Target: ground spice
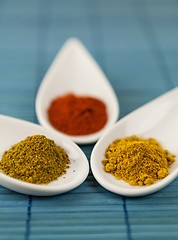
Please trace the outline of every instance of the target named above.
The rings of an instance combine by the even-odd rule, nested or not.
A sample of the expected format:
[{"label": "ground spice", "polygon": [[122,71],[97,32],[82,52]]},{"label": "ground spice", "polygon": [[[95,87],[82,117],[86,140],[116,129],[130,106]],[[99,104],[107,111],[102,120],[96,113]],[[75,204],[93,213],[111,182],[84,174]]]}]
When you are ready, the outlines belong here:
[{"label": "ground spice", "polygon": [[12,177],[26,182],[38,184],[47,184],[52,181],[57,179],[60,176],[66,173],[66,167],[67,169],[70,162],[68,156],[64,150],[60,147],[55,144],[53,140],[48,139],[42,135],[35,135],[28,137],[24,140],[18,143],[13,146],[7,151],[5,151],[0,162],[0,169],[3,173]]},{"label": "ground spice", "polygon": [[79,136],[80,135],[86,135],[97,132],[103,128],[107,121],[106,107],[104,103],[98,99],[92,97],[84,96],[76,96],[73,94],[67,94],[67,95],[59,97],[53,100],[48,110],[48,117],[50,122],[54,128],[66,134]]},{"label": "ground spice", "polygon": [[116,177],[116,179],[121,179],[127,182],[134,186],[151,185],[156,181],[165,177],[168,175],[168,169],[172,164],[175,160],[175,155],[171,155],[168,151],[163,149],[156,140],[152,138],[148,139],[143,139],[135,136],[129,137],[115,140],[106,150],[105,154],[106,158],[102,162],[104,166],[104,170],[109,173]]}]

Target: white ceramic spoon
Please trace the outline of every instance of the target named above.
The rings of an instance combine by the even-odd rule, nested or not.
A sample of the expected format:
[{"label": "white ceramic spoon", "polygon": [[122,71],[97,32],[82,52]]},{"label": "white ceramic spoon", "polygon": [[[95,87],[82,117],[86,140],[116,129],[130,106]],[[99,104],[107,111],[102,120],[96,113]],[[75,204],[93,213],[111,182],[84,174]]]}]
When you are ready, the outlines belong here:
[{"label": "white ceramic spoon", "polygon": [[[133,112],[123,118],[117,123],[98,141],[93,150],[91,156],[91,167],[93,174],[96,179],[102,186],[110,191],[121,195],[130,196],[139,196],[149,194],[157,191],[161,189],[167,185],[171,182],[177,177],[178,173],[178,88],[176,88],[171,91],[154,100]],[[115,177],[108,173],[104,172],[102,163],[100,162],[105,158],[104,154],[106,149],[115,139],[127,137],[132,136],[130,135],[135,135],[139,137],[146,138],[150,137],[154,138],[161,144],[163,148],[169,150],[171,153],[176,155],[176,160],[173,164],[169,170],[169,175],[165,178],[156,182],[155,184],[148,186],[132,186],[124,181],[118,180]]]},{"label": "white ceramic spoon", "polygon": [[69,137],[75,142],[81,144],[86,144],[91,143],[97,141],[106,130],[115,123],[118,117],[119,111],[119,105],[115,94],[109,82],[104,74],[98,65],[91,56],[82,44],[76,39],[70,38],[64,45],[61,50],[56,57],[48,71],[45,76],[39,88],[36,99],[36,111],[39,122],[44,126],[57,132],[50,123],[47,114],[47,110],[52,100],[61,95],[64,95],[71,92],[77,95],[88,95],[97,98],[101,100],[106,104],[107,108],[108,118],[109,118],[107,123],[103,129],[93,134],[82,136],[74,136],[64,135]]},{"label": "white ceramic spoon", "polygon": [[7,150],[13,145],[23,140],[28,136],[39,134],[44,135],[48,138],[54,140],[56,144],[63,148],[67,153],[71,162],[68,169],[66,174],[58,178],[59,179],[52,182],[47,185],[42,185],[32,184],[15,179],[8,176],[0,172],[0,185],[15,191],[21,193],[32,195],[42,196],[46,196],[64,193],[73,189],[80,185],[86,178],[88,174],[89,170],[89,166],[88,161],[86,157],[80,148],[72,141],[68,139],[61,135],[46,129],[43,127],[36,124],[13,118],[1,115],[0,116],[0,160],[5,150]]}]

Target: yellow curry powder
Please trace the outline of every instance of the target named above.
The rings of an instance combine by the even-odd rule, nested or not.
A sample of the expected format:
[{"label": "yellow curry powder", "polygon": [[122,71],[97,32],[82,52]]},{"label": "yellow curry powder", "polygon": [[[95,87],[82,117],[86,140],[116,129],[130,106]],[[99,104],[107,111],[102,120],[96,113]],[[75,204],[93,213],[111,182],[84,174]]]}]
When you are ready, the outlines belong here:
[{"label": "yellow curry powder", "polygon": [[49,139],[42,135],[34,135],[28,137],[24,140],[18,143],[13,146],[7,151],[5,151],[0,162],[0,170],[5,174],[17,179],[31,183],[38,184],[47,184],[52,181],[57,179],[60,176],[66,173],[66,167],[67,169],[70,162],[67,153],[60,147],[56,145],[54,141]]},{"label": "yellow curry powder", "polygon": [[117,179],[121,179],[125,181],[130,183],[130,185],[136,186],[151,185],[156,181],[165,177],[168,175],[168,169],[172,164],[175,160],[175,155],[171,155],[168,151],[163,149],[156,140],[152,138],[148,139],[144,139],[134,136],[131,137],[127,137],[122,139],[118,139],[113,142],[106,150],[105,154],[106,158],[102,162],[104,166],[105,171],[112,174]]}]

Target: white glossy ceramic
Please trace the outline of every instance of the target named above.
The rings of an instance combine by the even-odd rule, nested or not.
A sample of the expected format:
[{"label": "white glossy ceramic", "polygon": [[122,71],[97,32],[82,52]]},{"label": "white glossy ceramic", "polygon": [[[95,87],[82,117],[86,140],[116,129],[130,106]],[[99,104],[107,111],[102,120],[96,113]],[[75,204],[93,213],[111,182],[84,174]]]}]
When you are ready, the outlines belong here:
[{"label": "white glossy ceramic", "polygon": [[[93,174],[95,178],[102,186],[110,191],[121,195],[130,196],[140,196],[152,193],[157,191],[161,189],[167,185],[171,182],[177,177],[178,173],[178,88],[175,88],[158,98],[143,106],[123,118],[118,122],[98,141],[93,150],[91,156],[91,167]],[[169,150],[171,153],[176,155],[176,160],[173,164],[169,170],[169,175],[165,178],[156,182],[155,184],[148,186],[133,186],[121,180],[117,180],[115,177],[108,173],[104,172],[103,166],[101,162],[105,157],[104,154],[106,149],[115,139],[127,137],[132,136],[130,135],[135,135],[139,137],[146,138],[154,138],[161,144],[163,148]]]},{"label": "white glossy ceramic", "polygon": [[51,131],[50,130],[36,124],[13,118],[1,115],[0,116],[0,160],[5,150],[7,150],[13,145],[23,140],[28,136],[39,134],[44,135],[48,138],[54,140],[56,144],[63,148],[67,153],[71,162],[68,169],[66,174],[60,177],[56,180],[46,185],[42,185],[32,184],[15,179],[8,176],[0,172],[0,185],[17,192],[31,195],[44,196],[54,195],[63,193],[71,190],[75,188],[81,184],[86,178],[88,174],[89,170],[89,166],[88,161],[86,157],[80,148],[72,141],[68,139],[61,135]]},{"label": "white glossy ceramic", "polygon": [[108,128],[110,128],[116,121],[118,117],[119,113],[119,104],[116,96],[109,82],[104,74],[98,65],[94,60],[86,49],[78,39],[70,38],[64,45],[56,57],[45,76],[39,88],[36,99],[36,111],[38,119],[41,124],[47,128],[52,129],[57,133],[60,131],[55,130],[48,120],[47,111],[49,107],[52,100],[59,96],[64,95],[71,92],[77,95],[86,95],[90,96],[95,97],[101,100],[106,104],[108,116],[108,121],[103,129],[93,134],[81,136],[71,136],[64,134],[66,136],[70,138],[75,142],[81,144],[86,144],[94,142],[98,140]]}]

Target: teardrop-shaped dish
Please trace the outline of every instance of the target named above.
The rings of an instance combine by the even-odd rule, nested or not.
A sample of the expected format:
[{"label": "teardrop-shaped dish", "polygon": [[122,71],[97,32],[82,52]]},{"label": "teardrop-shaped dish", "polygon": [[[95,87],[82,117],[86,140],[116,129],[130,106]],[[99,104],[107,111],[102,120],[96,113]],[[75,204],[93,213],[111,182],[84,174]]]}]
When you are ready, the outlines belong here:
[{"label": "teardrop-shaped dish", "polygon": [[[140,196],[152,193],[157,191],[161,189],[166,186],[176,178],[178,174],[178,88],[176,88],[171,91],[152,101],[141,107],[123,118],[118,122],[104,135],[101,138],[96,144],[92,152],[91,157],[91,167],[93,174],[95,178],[102,186],[110,191],[121,195],[130,196]],[[117,180],[115,177],[110,174],[105,172],[101,161],[105,158],[105,151],[108,147],[114,140],[132,136],[133,135],[143,138],[155,138],[160,144],[163,148],[168,150],[172,154],[176,155],[176,160],[173,164],[169,170],[169,175],[163,179],[155,182],[155,183],[149,186],[133,186],[121,180]]]},{"label": "teardrop-shaped dish", "polygon": [[64,95],[68,93],[73,93],[77,95],[84,96],[89,96],[97,98],[101,100],[105,103],[107,108],[108,120],[104,128],[97,132],[92,134],[80,136],[72,136],[61,133],[70,138],[75,142],[81,144],[88,144],[96,141],[102,136],[104,132],[112,126],[116,121],[118,117],[119,113],[119,104],[116,96],[109,82],[104,74],[98,65],[91,56],[86,49],[78,39],[70,38],[64,45],[61,50],[57,55],[45,76],[39,88],[36,99],[36,111],[38,119],[41,124],[47,128],[52,129],[56,132],[59,132],[49,123],[47,111],[52,100],[59,96]]},{"label": "teardrop-shaped dish", "polygon": [[44,135],[48,138],[54,140],[56,144],[64,149],[68,155],[70,160],[69,168],[67,169],[67,173],[60,177],[56,180],[46,185],[33,184],[18,180],[0,172],[0,185],[15,191],[21,193],[32,195],[43,196],[47,196],[59,194],[69,191],[75,188],[81,184],[86,178],[88,174],[89,170],[89,166],[88,161],[86,157],[82,151],[74,142],[67,138],[50,130],[36,124],[21,120],[1,115],[0,116],[0,159],[5,151],[10,149],[11,146],[23,140],[28,136],[36,135],[37,134]]}]

